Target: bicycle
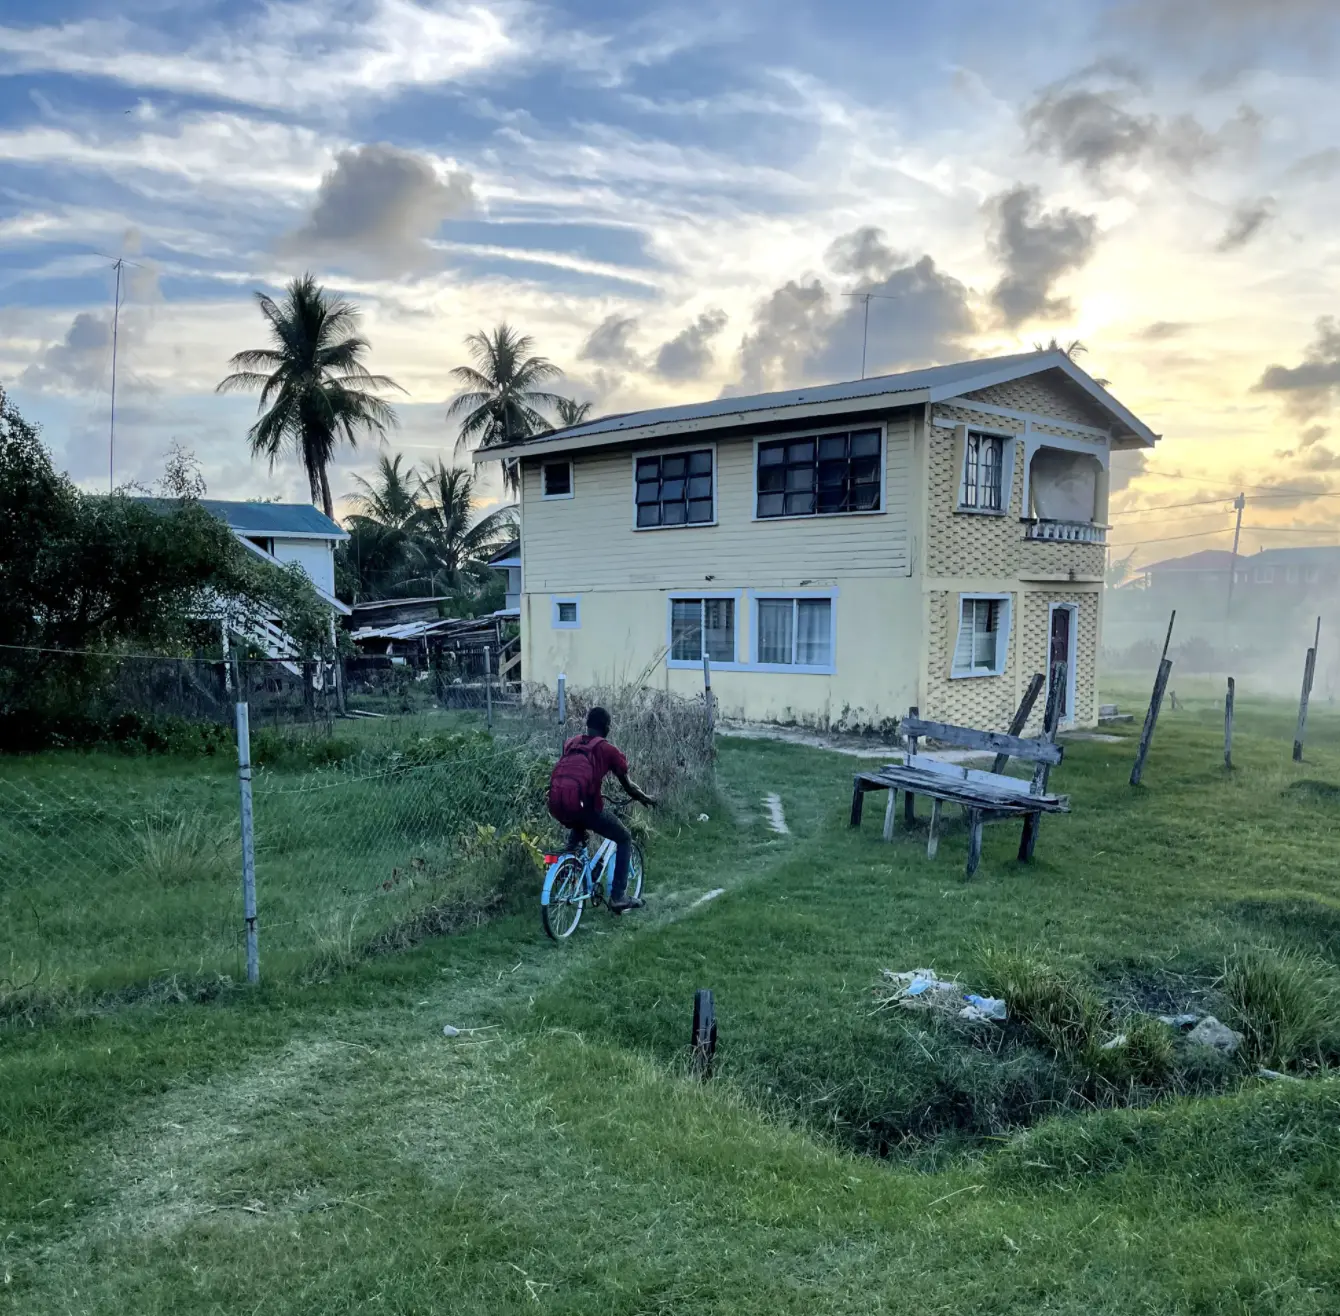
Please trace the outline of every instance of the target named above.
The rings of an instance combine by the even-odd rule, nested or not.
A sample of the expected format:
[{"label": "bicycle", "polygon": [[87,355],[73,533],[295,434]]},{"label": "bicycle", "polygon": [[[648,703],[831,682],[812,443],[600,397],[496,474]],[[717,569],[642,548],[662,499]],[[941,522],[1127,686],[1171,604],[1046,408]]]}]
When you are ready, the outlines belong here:
[{"label": "bicycle", "polygon": [[[607,900],[614,870],[616,845],[605,837],[593,853],[589,850],[589,834],[577,850],[545,856],[548,867],[541,897],[541,913],[544,930],[551,939],[558,941],[568,938],[576,929],[587,906],[598,907]],[[631,848],[627,893],[632,900],[640,898],[643,884],[644,862],[641,847],[634,841]]]}]

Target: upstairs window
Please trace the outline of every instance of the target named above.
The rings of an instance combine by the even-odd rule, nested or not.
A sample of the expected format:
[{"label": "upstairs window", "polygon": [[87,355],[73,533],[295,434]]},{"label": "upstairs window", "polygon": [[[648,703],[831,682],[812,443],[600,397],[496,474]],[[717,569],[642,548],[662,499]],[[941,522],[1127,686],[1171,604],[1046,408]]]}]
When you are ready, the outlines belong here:
[{"label": "upstairs window", "polygon": [[734,598],[676,598],[671,600],[671,642],[670,657],[673,662],[700,663],[705,655],[711,662],[734,663],[736,653],[735,602]]},{"label": "upstairs window", "polygon": [[711,448],[693,451],[636,458],[635,472],[636,528],[652,528],[712,523],[714,519],[713,473],[713,454]]},{"label": "upstairs window", "polygon": [[572,463],[567,461],[546,462],[542,467],[542,496],[547,499],[562,498],[572,498],[573,492]]},{"label": "upstairs window", "polygon": [[876,429],[759,443],[757,461],[757,514],[758,519],[878,511],[881,507],[880,455],[882,434]]},{"label": "upstairs window", "polygon": [[953,657],[952,672],[954,676],[999,675],[1004,669],[1008,640],[1009,618],[1009,596],[994,597],[965,597],[961,599],[958,635]]},{"label": "upstairs window", "polygon": [[960,490],[959,505],[963,508],[997,512],[1003,510],[1003,472],[1005,439],[999,437],[971,432],[967,433],[963,476]]}]

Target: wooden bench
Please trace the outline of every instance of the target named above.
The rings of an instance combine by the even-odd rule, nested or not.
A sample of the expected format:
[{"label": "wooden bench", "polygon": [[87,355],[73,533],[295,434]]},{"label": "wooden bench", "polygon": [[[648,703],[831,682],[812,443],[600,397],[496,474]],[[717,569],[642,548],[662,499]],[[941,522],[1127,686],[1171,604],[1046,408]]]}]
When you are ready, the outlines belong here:
[{"label": "wooden bench", "polygon": [[[850,826],[860,826],[865,793],[886,789],[889,793],[884,822],[884,840],[893,840],[897,793],[904,792],[904,817],[909,829],[915,821],[915,797],[922,794],[933,800],[927,848],[928,859],[936,856],[942,803],[962,806],[968,819],[969,835],[966,875],[971,878],[979,865],[984,823],[1019,818],[1024,819],[1018,858],[1031,860],[1042,813],[1069,813],[1069,797],[1047,793],[1049,770],[1063,760],[1063,747],[1054,742],[1058,715],[1054,692],[1065,688],[1063,665],[1058,664],[1049,696],[1042,737],[1028,739],[1015,734],[990,732],[921,719],[913,708],[899,727],[909,750],[904,763],[887,765],[877,771],[855,773]],[[995,756],[990,771],[969,768],[918,753],[918,742],[923,739]],[[1022,729],[1044,679],[1036,675],[1010,727],[1013,733]],[[1031,781],[1005,775],[1001,770],[1011,756],[1035,764]]]}]

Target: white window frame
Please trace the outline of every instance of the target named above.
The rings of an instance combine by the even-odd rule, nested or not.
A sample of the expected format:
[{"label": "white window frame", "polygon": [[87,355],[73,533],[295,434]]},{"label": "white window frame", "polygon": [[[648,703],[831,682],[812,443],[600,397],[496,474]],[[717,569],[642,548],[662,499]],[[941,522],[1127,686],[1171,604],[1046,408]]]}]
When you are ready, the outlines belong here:
[{"label": "white window frame", "polygon": [[[775,590],[750,590],[749,595],[750,623],[752,642],[750,670],[782,673],[832,675],[837,673],[837,631],[838,591],[834,589],[779,589]],[[793,602],[823,598],[830,602],[829,664],[792,664],[764,663],[761,658],[759,615],[758,604],[763,601],[788,601]],[[798,630],[793,624],[793,654]]]},{"label": "white window frame", "polygon": [[[887,487],[888,463],[888,447],[887,424],[883,421],[866,424],[850,423],[819,428],[805,428],[787,432],[755,436],[753,442],[751,478],[751,520],[762,525],[812,520],[834,521],[849,517],[865,517],[887,515],[888,508]],[[760,517],[757,512],[759,492],[758,486],[759,450],[761,444],[808,438],[818,438],[837,433],[850,433],[859,430],[876,430],[879,434],[880,507],[876,509],[841,512],[818,512],[770,517]]]},{"label": "white window frame", "polygon": [[[1002,517],[1009,515],[1012,498],[1015,464],[1017,457],[1018,435],[1012,432],[975,424],[958,424],[956,434],[962,441],[962,454],[956,474],[953,496],[955,512],[967,515]],[[965,505],[962,500],[966,479],[969,437],[972,435],[1001,440],[1001,507],[997,509]]]},{"label": "white window frame", "polygon": [[[954,640],[950,653],[950,679],[961,679],[1001,677],[1007,667],[1012,631],[1012,619],[1013,601],[1011,593],[984,593],[964,592],[950,597],[957,598]],[[962,603],[969,600],[980,600],[995,601],[1001,604],[997,634],[996,662],[992,670],[981,669],[960,670],[954,666],[962,631]]]},{"label": "white window frame", "polygon": [[[718,453],[716,441],[635,450],[631,455],[630,473],[631,477],[631,523],[633,530],[639,533],[653,533],[661,531],[679,531],[701,529],[718,524]],[[712,467],[712,518],[706,522],[687,522],[677,525],[641,526],[637,525],[637,463],[639,459],[687,454],[704,450],[710,451]],[[692,594],[683,597],[700,597]]]},{"label": "white window frame", "polygon": [[1050,691],[1052,675],[1050,647],[1054,614],[1059,610],[1069,611],[1069,630],[1067,647],[1070,658],[1067,665],[1067,705],[1070,714],[1061,720],[1060,726],[1072,726],[1076,719],[1077,699],[1078,635],[1079,601],[1051,602],[1048,609],[1045,662],[1047,675],[1047,690]]},{"label": "white window frame", "polygon": [[1271,566],[1259,566],[1254,568],[1254,583],[1267,584],[1274,584],[1274,568]]},{"label": "white window frame", "polygon": [[[569,459],[560,459],[542,460],[540,464],[540,483],[541,499],[545,501],[552,501],[572,499],[575,495],[575,472],[573,462]],[[546,476],[545,472],[549,466],[567,465],[568,471],[568,492],[552,494],[547,491]]]},{"label": "white window frame", "polygon": [[726,670],[730,671],[747,670],[748,665],[741,660],[741,655],[746,652],[743,633],[743,613],[740,591],[699,591],[690,589],[673,591],[666,595],[666,666],[672,670],[702,670],[702,656],[692,660],[673,658],[673,605],[674,601],[728,599],[734,601],[734,658],[730,662],[710,659],[711,671]]},{"label": "white window frame", "polygon": [[[579,596],[551,596],[551,625],[554,630],[573,630],[581,628],[581,601]],[[561,620],[560,613],[560,605],[572,604],[575,609],[575,620],[569,622]]]}]

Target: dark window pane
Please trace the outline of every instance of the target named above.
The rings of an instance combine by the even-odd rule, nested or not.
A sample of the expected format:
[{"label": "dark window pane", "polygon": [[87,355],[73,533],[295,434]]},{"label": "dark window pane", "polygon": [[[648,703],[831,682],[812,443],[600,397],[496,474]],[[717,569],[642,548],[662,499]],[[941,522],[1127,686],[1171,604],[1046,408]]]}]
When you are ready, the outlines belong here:
[{"label": "dark window pane", "polygon": [[637,527],[659,526],[660,522],[660,506],[656,503],[638,505],[637,511]]},{"label": "dark window pane", "polygon": [[822,513],[835,513],[844,510],[846,498],[845,486],[833,489],[821,489],[818,494],[817,510]]},{"label": "dark window pane", "polygon": [[671,657],[676,660],[687,661],[699,661],[702,656],[702,600],[676,600],[671,602],[671,624],[672,636]]},{"label": "dark window pane", "polygon": [[784,489],[786,476],[785,467],[776,466],[759,470],[758,475],[758,486],[760,492],[778,492]]},{"label": "dark window pane", "polygon": [[813,467],[805,466],[795,466],[787,468],[787,491],[809,490],[813,488],[815,473]]},{"label": "dark window pane", "polygon": [[873,485],[858,485],[854,487],[852,499],[853,509],[865,511],[879,509],[879,489],[877,484]]},{"label": "dark window pane", "polygon": [[544,494],[551,497],[558,496],[563,496],[571,493],[571,467],[567,462],[546,464],[543,469],[544,479]]},{"label": "dark window pane", "polygon": [[708,499],[691,501],[688,505],[688,520],[692,523],[708,522],[712,520],[712,500]]},{"label": "dark window pane", "polygon": [[810,492],[801,492],[799,493],[787,493],[785,501],[785,514],[790,515],[800,515],[812,513],[814,495]]},{"label": "dark window pane", "polygon": [[659,478],[659,458],[640,458],[637,463],[637,473],[636,477],[639,481],[648,480],[655,480]]},{"label": "dark window pane", "polygon": [[734,599],[708,599],[703,601],[703,620],[704,646],[708,658],[716,662],[733,662],[735,657]]},{"label": "dark window pane", "polygon": [[879,453],[880,439],[878,431],[863,431],[850,435],[850,455],[854,457],[873,456],[877,458]]},{"label": "dark window pane", "polygon": [[787,445],[787,462],[794,463],[814,462],[815,444],[813,439],[796,442],[792,442]]},{"label": "dark window pane", "polygon": [[653,503],[659,501],[659,482],[638,483],[636,501],[640,504]]},{"label": "dark window pane", "polygon": [[860,481],[878,481],[879,468],[877,458],[870,457],[852,459],[851,468],[853,479]]},{"label": "dark window pane", "polygon": [[818,455],[821,461],[834,459],[845,458],[847,454],[847,435],[833,435],[820,438]]},{"label": "dark window pane", "polygon": [[711,476],[692,476],[688,482],[688,497],[693,498],[711,498]]},{"label": "dark window pane", "polygon": [[692,453],[689,458],[689,470],[692,475],[706,475],[710,476],[712,468],[712,455],[710,450],[705,450]]},{"label": "dark window pane", "polygon": [[773,444],[771,445],[761,445],[758,454],[759,466],[765,466],[779,465],[785,460],[785,444]]},{"label": "dark window pane", "polygon": [[661,502],[666,503],[681,501],[685,495],[685,481],[681,479],[673,479],[667,478],[662,481],[661,488]]},{"label": "dark window pane", "polygon": [[682,501],[662,503],[662,525],[677,525],[685,523],[685,506]]},{"label": "dark window pane", "polygon": [[779,516],[783,514],[783,495],[779,493],[761,494],[758,500],[758,514],[759,518]]},{"label": "dark window pane", "polygon": [[683,478],[687,472],[687,458],[682,454],[661,458],[661,479],[666,480]]},{"label": "dark window pane", "polygon": [[845,485],[847,479],[848,465],[846,461],[826,461],[821,463],[819,467],[819,486],[828,488]]}]

